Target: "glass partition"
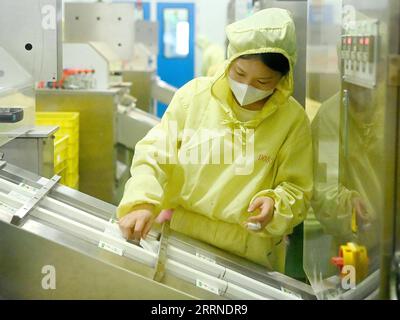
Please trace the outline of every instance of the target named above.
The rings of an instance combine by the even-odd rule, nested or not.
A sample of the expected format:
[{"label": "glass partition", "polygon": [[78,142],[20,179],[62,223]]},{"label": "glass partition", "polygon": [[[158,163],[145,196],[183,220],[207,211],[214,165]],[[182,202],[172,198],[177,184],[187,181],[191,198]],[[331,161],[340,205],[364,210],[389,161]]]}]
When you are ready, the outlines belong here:
[{"label": "glass partition", "polygon": [[363,1],[309,0],[307,59],[307,95],[306,110],[312,122],[314,162],[314,192],[311,210],[305,223],[304,270],[318,298],[364,298],[378,288],[384,276],[382,266],[387,247],[385,241],[391,242],[389,235],[392,222],[394,193],[397,108],[397,89],[391,86],[387,74],[387,58],[390,52],[398,53],[398,4],[393,1]]}]

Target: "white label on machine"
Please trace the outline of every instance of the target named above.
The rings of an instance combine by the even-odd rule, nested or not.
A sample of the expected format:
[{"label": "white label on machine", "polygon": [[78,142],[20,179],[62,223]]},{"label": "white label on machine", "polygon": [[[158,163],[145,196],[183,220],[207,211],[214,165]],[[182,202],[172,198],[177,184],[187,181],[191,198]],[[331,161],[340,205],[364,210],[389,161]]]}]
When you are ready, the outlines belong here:
[{"label": "white label on machine", "polygon": [[43,185],[43,186],[47,184],[49,181],[50,180],[43,177],[42,177],[36,182],[39,184]]},{"label": "white label on machine", "polygon": [[197,257],[208,262],[210,262],[216,264],[216,261],[213,259],[198,252],[196,252],[196,257]]},{"label": "white label on machine", "polygon": [[30,200],[30,198],[14,191],[10,191],[12,192],[9,192],[9,196],[23,203],[24,203]]},{"label": "white label on machine", "polygon": [[196,279],[196,286],[200,288],[204,289],[213,293],[219,295],[219,291],[218,288],[217,288],[202,281],[198,279]]},{"label": "white label on machine", "polygon": [[123,249],[117,248],[117,247],[104,242],[105,241],[99,241],[99,243],[98,247],[102,249],[106,250],[115,254],[122,256],[124,251]]},{"label": "white label on machine", "polygon": [[287,293],[296,297],[302,299],[302,296],[299,294],[291,290],[284,287],[281,287],[281,291]]}]

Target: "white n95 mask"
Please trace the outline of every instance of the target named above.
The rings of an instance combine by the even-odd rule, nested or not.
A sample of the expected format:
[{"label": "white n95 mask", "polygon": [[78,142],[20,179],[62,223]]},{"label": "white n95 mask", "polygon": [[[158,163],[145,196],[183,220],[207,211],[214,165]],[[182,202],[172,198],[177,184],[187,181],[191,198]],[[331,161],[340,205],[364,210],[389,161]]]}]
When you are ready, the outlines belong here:
[{"label": "white n95 mask", "polygon": [[271,89],[267,91],[258,89],[250,85],[245,84],[238,82],[234,80],[228,76],[230,87],[235,97],[240,105],[241,106],[247,105],[263,99],[273,94],[274,90],[275,89]]}]

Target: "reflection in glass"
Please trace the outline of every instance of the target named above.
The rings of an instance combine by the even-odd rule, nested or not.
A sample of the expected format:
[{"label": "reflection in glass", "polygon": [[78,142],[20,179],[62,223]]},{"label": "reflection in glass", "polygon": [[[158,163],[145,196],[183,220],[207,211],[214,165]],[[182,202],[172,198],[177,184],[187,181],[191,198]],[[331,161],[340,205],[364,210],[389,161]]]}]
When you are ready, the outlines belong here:
[{"label": "reflection in glass", "polygon": [[[384,153],[382,108],[378,101],[383,102],[381,95],[383,88],[375,90],[342,81],[343,61],[342,35],[352,31],[344,28],[344,13],[341,2],[326,1],[326,7],[318,1],[309,1],[310,11],[308,30],[308,49],[307,95],[306,110],[312,121],[314,164],[314,191],[311,210],[305,223],[304,268],[308,278],[318,298],[337,298],[354,288],[377,270],[379,263],[379,235],[380,221],[379,216],[383,210],[382,202],[384,198],[382,191],[384,186],[381,158]],[[333,14],[332,18],[327,20],[320,13],[329,9]],[[364,21],[366,17],[358,13],[355,17]]]}]

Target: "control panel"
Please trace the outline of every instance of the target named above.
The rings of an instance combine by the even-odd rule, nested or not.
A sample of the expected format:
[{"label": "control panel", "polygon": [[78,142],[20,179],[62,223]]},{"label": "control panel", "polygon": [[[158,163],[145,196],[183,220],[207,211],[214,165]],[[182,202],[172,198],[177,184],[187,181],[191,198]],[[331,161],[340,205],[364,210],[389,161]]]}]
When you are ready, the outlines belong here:
[{"label": "control panel", "polygon": [[341,53],[343,76],[344,81],[368,88],[372,88],[376,85],[377,73],[377,64],[378,54],[377,50],[378,46],[377,42],[378,38],[378,20],[366,20],[364,21],[356,21],[344,31],[341,40]]}]

